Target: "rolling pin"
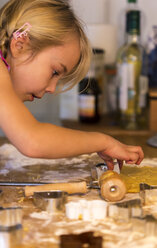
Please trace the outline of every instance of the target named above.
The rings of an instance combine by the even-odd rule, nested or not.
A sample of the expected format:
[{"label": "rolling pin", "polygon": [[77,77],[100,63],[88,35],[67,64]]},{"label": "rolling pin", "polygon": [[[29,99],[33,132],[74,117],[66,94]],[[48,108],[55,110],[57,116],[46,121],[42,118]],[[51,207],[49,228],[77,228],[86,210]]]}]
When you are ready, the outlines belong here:
[{"label": "rolling pin", "polygon": [[105,171],[107,172],[102,173],[102,174],[99,179],[100,190],[102,198],[103,198],[107,201],[111,201],[114,202],[119,201],[123,199],[126,193],[126,186],[124,182],[121,178],[119,174],[117,172],[109,170]]},{"label": "rolling pin", "polygon": [[[108,170],[101,175],[98,182],[100,188],[100,192],[103,199],[107,201],[118,201],[124,198],[126,192],[126,188],[125,184],[118,173]],[[85,181],[81,181],[83,182],[65,183],[59,183],[47,184],[35,186],[26,186],[24,190],[25,192],[25,196],[31,196],[36,192],[40,192],[56,190],[60,190],[65,191],[70,194],[79,193],[87,193],[88,189],[95,188],[95,187],[91,185],[89,187]]]},{"label": "rolling pin", "polygon": [[35,193],[33,192],[40,192],[56,190],[61,190],[66,192],[70,194],[79,193],[87,193],[87,185],[85,181],[81,181],[83,182],[65,183],[57,183],[49,184],[34,186],[26,186],[24,190],[25,192],[25,196],[31,196]]}]

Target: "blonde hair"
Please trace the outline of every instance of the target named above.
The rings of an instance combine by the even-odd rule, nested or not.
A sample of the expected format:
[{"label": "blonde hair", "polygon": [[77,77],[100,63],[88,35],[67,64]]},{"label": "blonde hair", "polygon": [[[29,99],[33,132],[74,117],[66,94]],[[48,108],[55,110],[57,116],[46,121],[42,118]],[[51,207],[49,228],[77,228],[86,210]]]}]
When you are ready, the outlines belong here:
[{"label": "blonde hair", "polygon": [[60,81],[62,88],[66,83],[66,90],[71,88],[77,83],[81,81],[86,75],[89,68],[91,57],[91,49],[87,38],[83,30],[83,26],[73,12],[67,0],[9,0],[0,11],[0,48],[2,51],[4,57],[6,58],[8,53],[10,49],[10,42],[12,38],[13,33],[17,30],[24,24],[28,21],[32,26],[29,32],[30,44],[30,48],[34,55],[38,53],[43,49],[47,47],[52,45],[56,46],[64,44],[65,38],[69,36],[69,38],[72,33],[76,34],[79,39],[80,45],[80,59],[76,67],[67,75]]}]

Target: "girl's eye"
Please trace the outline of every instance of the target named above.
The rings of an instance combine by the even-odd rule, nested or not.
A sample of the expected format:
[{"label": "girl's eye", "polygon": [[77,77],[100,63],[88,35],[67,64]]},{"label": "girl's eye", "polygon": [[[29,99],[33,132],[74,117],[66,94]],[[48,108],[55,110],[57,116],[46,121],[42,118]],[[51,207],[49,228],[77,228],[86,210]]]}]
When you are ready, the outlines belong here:
[{"label": "girl's eye", "polygon": [[53,76],[58,76],[59,74],[55,69],[53,72]]}]

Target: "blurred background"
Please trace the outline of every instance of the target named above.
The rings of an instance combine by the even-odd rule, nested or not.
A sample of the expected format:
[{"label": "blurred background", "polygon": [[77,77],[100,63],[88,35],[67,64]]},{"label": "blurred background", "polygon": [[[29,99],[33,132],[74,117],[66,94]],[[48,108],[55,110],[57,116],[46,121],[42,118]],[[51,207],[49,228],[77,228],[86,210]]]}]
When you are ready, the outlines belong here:
[{"label": "blurred background", "polygon": [[[141,31],[140,36],[140,43],[146,50],[147,55],[156,45],[155,41],[152,45],[150,41],[154,34],[154,30],[157,23],[157,13],[156,15],[157,4],[157,0],[140,0],[136,1],[118,0],[69,0],[72,7],[77,15],[83,23],[88,37],[93,47],[97,49],[93,58],[93,59],[101,68],[101,89],[98,89],[94,80],[93,83],[94,87],[90,92],[86,92],[87,95],[97,94],[101,92],[102,98],[100,102],[101,108],[98,119],[96,118],[95,122],[98,122],[101,118],[101,116],[110,115],[113,117],[117,109],[117,102],[116,98],[115,85],[117,85],[117,53],[122,45],[123,46],[126,40],[126,14],[129,8],[135,8],[139,10],[141,14],[140,18],[141,22],[140,27]],[[61,126],[63,120],[69,120],[81,122],[80,113],[80,108],[84,107],[85,102],[82,102],[83,96],[79,95],[79,91],[83,89],[84,85],[80,86],[78,85],[71,90],[58,96],[47,95],[41,100],[36,100],[32,103],[25,103],[26,105],[37,119],[43,122],[50,122]],[[148,97],[149,87],[151,83],[148,76],[148,90],[146,93],[146,97]],[[8,1],[2,0],[0,2],[0,7]],[[151,89],[156,88],[156,82],[151,87]],[[113,120],[109,125],[116,125]],[[150,119],[148,125],[146,128],[150,128]],[[156,121],[154,126],[157,127],[157,119]],[[153,100],[157,97],[153,95]],[[156,130],[157,128],[151,127],[151,128]],[[149,111],[150,109],[150,103],[149,105]],[[86,121],[90,123],[90,120]],[[0,135],[3,135],[2,131]]]}]

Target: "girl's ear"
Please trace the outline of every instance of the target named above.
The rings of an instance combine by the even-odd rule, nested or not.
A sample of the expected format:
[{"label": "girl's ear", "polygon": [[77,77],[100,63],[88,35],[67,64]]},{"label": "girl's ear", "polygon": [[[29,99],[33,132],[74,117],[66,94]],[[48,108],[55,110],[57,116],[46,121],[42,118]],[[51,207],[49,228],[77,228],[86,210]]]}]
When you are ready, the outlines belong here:
[{"label": "girl's ear", "polygon": [[28,47],[28,44],[29,40],[27,36],[23,37],[18,37],[17,40],[14,38],[13,37],[10,44],[10,48],[11,54],[13,57],[17,57],[21,55],[21,53],[24,53]]}]

